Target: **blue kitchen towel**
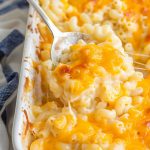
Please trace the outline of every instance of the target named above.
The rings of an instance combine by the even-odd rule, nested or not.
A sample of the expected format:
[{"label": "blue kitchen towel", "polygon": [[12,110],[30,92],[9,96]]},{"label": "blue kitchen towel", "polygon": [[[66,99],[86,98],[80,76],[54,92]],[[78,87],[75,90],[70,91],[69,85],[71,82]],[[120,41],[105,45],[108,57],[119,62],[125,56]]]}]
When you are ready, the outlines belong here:
[{"label": "blue kitchen towel", "polygon": [[[12,149],[11,145],[9,144],[12,142],[7,140],[12,138],[11,137],[11,128],[14,109],[14,105],[11,104],[15,102],[15,97],[18,84],[19,77],[19,73],[22,56],[23,44],[24,40],[24,36],[26,25],[27,16],[28,8],[28,3],[24,0],[0,0],[0,150],[3,150]],[[5,120],[5,125],[1,118],[3,115],[3,120]]]},{"label": "blue kitchen towel", "polygon": [[18,84],[18,73],[13,71],[9,65],[5,64],[7,62],[3,62],[3,59],[7,59],[7,56],[19,45],[24,41],[24,36],[17,30],[13,30],[5,39],[0,42],[0,54],[2,70],[1,74],[2,73],[3,73],[6,79],[6,81],[5,83],[1,83],[0,88],[0,110],[3,106],[3,105],[8,98],[16,89]]}]

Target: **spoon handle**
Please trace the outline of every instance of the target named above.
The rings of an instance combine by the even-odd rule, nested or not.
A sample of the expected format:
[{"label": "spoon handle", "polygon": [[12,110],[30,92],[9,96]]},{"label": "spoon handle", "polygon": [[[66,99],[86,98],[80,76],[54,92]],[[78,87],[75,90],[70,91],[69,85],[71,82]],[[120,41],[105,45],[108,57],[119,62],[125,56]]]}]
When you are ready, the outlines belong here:
[{"label": "spoon handle", "polygon": [[27,0],[35,9],[44,21],[45,22],[52,33],[54,37],[57,36],[58,36],[62,33],[61,32],[54,24],[47,15],[38,3],[34,0]]}]

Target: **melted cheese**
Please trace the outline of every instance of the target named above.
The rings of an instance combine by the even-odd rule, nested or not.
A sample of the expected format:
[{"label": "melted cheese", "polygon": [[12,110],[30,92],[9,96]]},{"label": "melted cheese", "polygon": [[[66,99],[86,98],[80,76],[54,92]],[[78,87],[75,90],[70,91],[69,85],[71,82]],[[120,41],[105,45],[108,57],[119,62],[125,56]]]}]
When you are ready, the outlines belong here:
[{"label": "melted cheese", "polygon": [[61,64],[56,67],[55,71],[54,71],[60,84],[65,82],[64,76],[68,76],[70,80],[71,79],[74,80],[74,85],[69,88],[71,88],[70,90],[72,94],[78,94],[85,90],[94,80],[96,76],[104,76],[101,70],[102,66],[108,73],[115,74],[119,73],[122,67],[123,61],[123,55],[117,50],[110,46],[111,45],[106,44],[99,46],[98,46],[94,44],[88,44],[84,46],[78,44],[71,47],[70,62],[67,64]]}]

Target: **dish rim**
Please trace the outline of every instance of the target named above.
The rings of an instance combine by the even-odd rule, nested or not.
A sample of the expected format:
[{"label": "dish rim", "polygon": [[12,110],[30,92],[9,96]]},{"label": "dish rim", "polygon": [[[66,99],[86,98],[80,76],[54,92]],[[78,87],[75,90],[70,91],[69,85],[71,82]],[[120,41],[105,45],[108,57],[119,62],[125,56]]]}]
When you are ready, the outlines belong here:
[{"label": "dish rim", "polygon": [[[28,57],[32,62],[33,58],[37,57],[36,54],[36,47],[38,42],[39,45],[39,36],[35,35],[39,33],[33,33],[32,29],[36,27],[37,27],[37,23],[39,18],[34,16],[37,16],[37,14],[33,7],[31,6],[29,7],[27,23],[26,28],[25,38],[23,51],[23,55],[21,65],[20,73],[19,78],[19,82],[17,94],[15,110],[13,122],[12,131],[12,143],[14,150],[24,150],[28,149],[28,145],[25,145],[24,140],[22,136],[24,128],[25,124],[26,126],[27,121],[24,114],[23,110],[28,110],[29,102],[30,104],[29,100],[27,101],[23,100],[26,93],[25,94],[24,88],[26,77],[32,78],[30,73],[31,72],[26,69],[31,69],[31,67],[33,72],[33,66],[27,60]],[[38,39],[36,44],[36,42],[32,42],[37,38]],[[27,138],[29,137],[24,137]],[[34,50],[33,49],[34,46]],[[31,51],[32,49],[33,51]],[[30,57],[31,55],[31,59]]]}]

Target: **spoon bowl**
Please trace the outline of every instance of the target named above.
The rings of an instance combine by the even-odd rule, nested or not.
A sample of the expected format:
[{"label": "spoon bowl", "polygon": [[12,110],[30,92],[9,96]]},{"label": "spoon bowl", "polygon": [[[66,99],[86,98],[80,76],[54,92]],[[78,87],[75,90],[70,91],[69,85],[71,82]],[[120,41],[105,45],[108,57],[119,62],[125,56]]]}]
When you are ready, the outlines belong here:
[{"label": "spoon bowl", "polygon": [[90,42],[91,40],[90,36],[87,34],[76,32],[63,32],[61,36],[57,37],[54,38],[51,49],[51,57],[53,64],[57,65],[60,60],[62,52],[67,49],[71,46],[75,44],[80,40],[82,39],[83,40],[87,42]]}]

